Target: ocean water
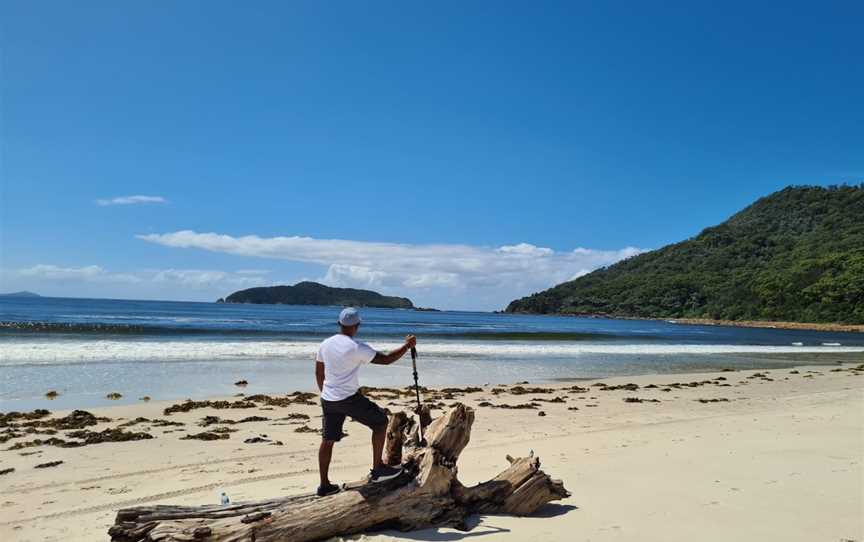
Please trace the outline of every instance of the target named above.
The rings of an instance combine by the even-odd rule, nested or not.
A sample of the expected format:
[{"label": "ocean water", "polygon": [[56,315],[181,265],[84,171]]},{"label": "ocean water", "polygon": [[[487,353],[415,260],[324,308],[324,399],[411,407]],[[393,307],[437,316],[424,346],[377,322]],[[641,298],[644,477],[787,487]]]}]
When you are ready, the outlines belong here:
[{"label": "ocean water", "polygon": [[[40,408],[82,408],[114,403],[104,398],[109,391],[123,394],[122,402],[134,402],[146,395],[155,400],[205,397],[238,393],[234,381],[249,380],[245,393],[275,393],[314,389],[313,358],[319,341],[335,332],[339,307],[325,307],[51,298],[0,298],[0,411]],[[525,380],[536,382],[654,373],[674,373],[731,368],[787,367],[804,362],[833,364],[842,361],[864,361],[864,334],[684,325],[668,322],[462,312],[423,312],[407,310],[364,309],[360,337],[382,351],[396,346],[408,332],[418,335],[420,383],[429,386],[508,383]],[[407,386],[413,382],[408,357],[393,366],[364,368],[360,378],[368,385]],[[53,402],[43,398],[48,389],[61,393]]]}]

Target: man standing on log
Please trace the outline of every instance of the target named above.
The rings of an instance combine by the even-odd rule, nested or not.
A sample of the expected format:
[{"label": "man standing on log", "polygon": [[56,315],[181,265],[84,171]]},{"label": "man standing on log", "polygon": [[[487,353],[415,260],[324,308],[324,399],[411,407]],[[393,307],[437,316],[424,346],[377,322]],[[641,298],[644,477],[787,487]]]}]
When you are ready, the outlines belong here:
[{"label": "man standing on log", "polygon": [[316,359],[316,381],[321,394],[321,402],[323,413],[323,433],[319,453],[320,484],[316,494],[323,496],[337,493],[340,488],[329,481],[328,474],[334,444],[343,438],[342,430],[346,415],[372,429],[373,462],[369,479],[373,484],[394,478],[401,473],[401,469],[383,465],[382,453],[385,442],[388,417],[380,407],[360,393],[358,374],[361,365],[368,363],[388,365],[398,360],[417,344],[414,335],[409,335],[402,346],[386,354],[375,350],[367,344],[354,339],[361,322],[359,311],[351,306],[341,311],[338,321],[341,332],[321,342]]}]

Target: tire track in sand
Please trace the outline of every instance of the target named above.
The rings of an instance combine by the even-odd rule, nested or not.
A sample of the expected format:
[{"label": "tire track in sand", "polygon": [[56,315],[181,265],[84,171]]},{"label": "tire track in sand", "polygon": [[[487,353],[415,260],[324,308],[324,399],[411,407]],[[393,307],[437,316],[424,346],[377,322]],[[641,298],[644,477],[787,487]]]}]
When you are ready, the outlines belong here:
[{"label": "tire track in sand", "polygon": [[[10,526],[34,521],[87,514],[143,504],[155,501],[198,493],[211,490],[228,485],[233,486],[242,485],[281,478],[288,478],[307,474],[312,471],[308,469],[298,471],[281,472],[237,479],[229,482],[220,481],[187,488],[154,494],[137,498],[111,502],[93,506],[62,511],[29,517],[11,521],[0,522],[0,526]],[[356,468],[356,465],[347,465],[336,470],[346,468]]]},{"label": "tire track in sand", "polygon": [[235,457],[228,459],[204,461],[197,463],[192,463],[128,472],[71,481],[61,481],[35,486],[30,486],[13,491],[11,494],[25,494],[40,490],[51,489],[70,485],[87,484],[95,482],[114,480],[131,477],[162,473],[177,470],[243,461],[250,461],[261,458],[268,458],[284,456],[300,453],[309,453],[309,450],[292,450],[273,453]]}]

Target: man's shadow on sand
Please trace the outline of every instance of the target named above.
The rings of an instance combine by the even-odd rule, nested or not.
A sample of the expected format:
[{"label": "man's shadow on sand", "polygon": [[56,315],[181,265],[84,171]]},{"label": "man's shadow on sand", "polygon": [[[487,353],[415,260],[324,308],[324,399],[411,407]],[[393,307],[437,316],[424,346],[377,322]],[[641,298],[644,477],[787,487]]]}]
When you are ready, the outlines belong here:
[{"label": "man's shadow on sand", "polygon": [[[512,532],[508,529],[499,527],[490,524],[490,520],[494,521],[495,515],[487,515],[482,517],[478,515],[473,515],[466,520],[468,531],[459,531],[451,530],[443,531],[438,528],[430,528],[417,531],[401,532],[392,532],[394,536],[405,539],[427,542],[451,542],[460,541],[468,538]],[[551,518],[561,516],[573,510],[578,510],[577,506],[551,503],[542,507],[528,517],[533,518]]]}]

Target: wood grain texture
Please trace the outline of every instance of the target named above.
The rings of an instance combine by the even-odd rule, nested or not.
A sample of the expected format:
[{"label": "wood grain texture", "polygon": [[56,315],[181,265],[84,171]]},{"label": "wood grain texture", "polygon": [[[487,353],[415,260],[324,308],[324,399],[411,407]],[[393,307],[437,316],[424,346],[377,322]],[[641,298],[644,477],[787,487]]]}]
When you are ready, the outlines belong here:
[{"label": "wood grain texture", "polygon": [[[214,505],[191,507],[163,505],[135,507],[118,511],[114,525],[108,530],[113,542],[193,541],[198,540],[226,542],[230,541],[265,542],[285,541],[304,542],[384,528],[413,530],[434,526],[451,526],[466,530],[466,519],[470,514],[500,512],[518,515],[530,514],[546,503],[568,497],[569,493],[560,481],[553,480],[541,470],[539,458],[531,456],[515,459],[508,456],[511,465],[491,480],[472,487],[465,487],[458,481],[456,464],[461,453],[469,443],[474,411],[461,404],[457,404],[426,428],[426,446],[407,446],[403,452],[403,473],[395,479],[379,484],[370,484],[362,481],[347,485],[341,493],[326,497],[318,497],[312,493],[222,506]],[[387,442],[394,447],[412,427],[403,412],[393,416],[387,429],[393,429],[393,438]],[[389,450],[389,458],[395,457],[396,451]]]}]

